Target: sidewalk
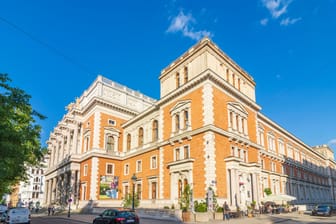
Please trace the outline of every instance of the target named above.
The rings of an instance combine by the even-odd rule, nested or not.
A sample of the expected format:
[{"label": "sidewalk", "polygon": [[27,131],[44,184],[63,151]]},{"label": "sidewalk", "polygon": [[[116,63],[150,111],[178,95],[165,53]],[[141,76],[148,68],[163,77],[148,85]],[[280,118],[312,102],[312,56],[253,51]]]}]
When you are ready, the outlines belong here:
[{"label": "sidewalk", "polygon": [[[232,218],[229,220],[223,221],[225,220],[212,220],[205,223],[218,224],[262,224],[268,224],[279,223],[290,220],[298,216],[298,214],[296,213],[284,213],[280,214],[275,214],[273,215],[265,214],[255,217],[250,218],[246,217],[240,218]],[[187,222],[188,224],[201,223],[203,222]]]}]

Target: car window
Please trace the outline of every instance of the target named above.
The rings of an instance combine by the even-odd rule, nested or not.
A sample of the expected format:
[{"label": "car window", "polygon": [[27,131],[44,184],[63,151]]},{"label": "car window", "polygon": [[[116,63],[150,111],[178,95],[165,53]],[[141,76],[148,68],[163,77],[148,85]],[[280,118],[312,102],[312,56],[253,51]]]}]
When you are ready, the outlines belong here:
[{"label": "car window", "polygon": [[124,217],[127,216],[134,216],[134,214],[128,211],[123,211],[119,212],[119,215]]},{"label": "car window", "polygon": [[104,216],[109,216],[110,210],[106,210],[101,214]]}]

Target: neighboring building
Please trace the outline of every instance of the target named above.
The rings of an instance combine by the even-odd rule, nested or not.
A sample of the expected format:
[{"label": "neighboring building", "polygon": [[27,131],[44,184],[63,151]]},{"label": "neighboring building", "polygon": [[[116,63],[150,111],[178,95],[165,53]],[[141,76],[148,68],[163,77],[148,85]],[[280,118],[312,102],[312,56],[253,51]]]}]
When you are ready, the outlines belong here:
[{"label": "neighboring building", "polygon": [[36,208],[37,205],[42,206],[44,202],[45,194],[44,196],[45,172],[47,168],[47,162],[49,158],[49,155],[45,155],[43,159],[39,166],[33,167],[29,167],[27,171],[28,175],[28,180],[26,181],[21,181],[18,189],[19,201],[21,205],[25,207]]},{"label": "neighboring building", "polygon": [[13,187],[12,192],[8,197],[7,201],[10,207],[15,207],[17,206],[22,207],[26,207],[35,208],[37,202],[41,206],[43,206],[44,198],[45,198],[44,191],[44,185],[45,179],[44,174],[47,167],[47,162],[49,158],[49,155],[45,155],[43,159],[39,166],[33,167],[27,167],[27,174],[28,178],[27,181],[20,181],[17,185]]},{"label": "neighboring building", "polygon": [[160,99],[156,101],[138,92],[99,76],[77,101],[70,104],[67,112],[51,134],[48,143],[50,158],[46,175],[46,204],[53,203],[66,204],[71,197],[73,204],[81,207],[88,203],[92,203],[96,206],[120,206],[122,198],[133,190],[132,175],[136,174],[135,190],[141,199],[140,207],[161,207],[174,205],[178,208],[178,202],[185,185],[190,184],[194,200],[204,200],[210,187],[215,193],[220,204],[225,200],[232,206],[238,205],[244,207],[255,201],[259,204],[265,196],[264,190],[269,187],[274,194],[284,193],[297,197],[296,204],[306,204],[324,202],[335,202],[335,163],[332,150],[326,146],[313,148],[307,145],[292,134],[261,113],[261,108],[257,103],[255,97],[255,83],[252,77],[241,68],[211,41],[205,38],[190,49],[161,72],[160,78],[161,92]]}]

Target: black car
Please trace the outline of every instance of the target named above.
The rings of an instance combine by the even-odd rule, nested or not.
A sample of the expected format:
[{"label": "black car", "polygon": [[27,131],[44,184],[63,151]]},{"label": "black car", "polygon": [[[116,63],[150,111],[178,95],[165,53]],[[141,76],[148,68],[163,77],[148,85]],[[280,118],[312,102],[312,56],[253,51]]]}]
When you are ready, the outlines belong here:
[{"label": "black car", "polygon": [[5,222],[6,218],[6,211],[0,211],[0,223],[1,223]]},{"label": "black car", "polygon": [[327,216],[331,216],[332,210],[331,206],[327,205],[320,205],[316,206],[312,211],[312,215],[314,216],[316,215]]},{"label": "black car", "polygon": [[93,224],[139,224],[140,222],[139,217],[133,211],[127,210],[107,209],[93,220]]}]

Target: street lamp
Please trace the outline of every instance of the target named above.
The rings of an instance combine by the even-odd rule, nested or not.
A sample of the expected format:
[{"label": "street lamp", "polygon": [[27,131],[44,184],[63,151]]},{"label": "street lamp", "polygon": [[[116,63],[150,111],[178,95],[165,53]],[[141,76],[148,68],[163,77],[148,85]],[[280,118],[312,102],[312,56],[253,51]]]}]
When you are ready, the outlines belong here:
[{"label": "street lamp", "polygon": [[132,198],[132,211],[134,211],[135,203],[135,184],[137,180],[137,178],[135,174],[133,174],[133,176],[131,178],[133,186],[133,190],[131,191],[133,191]]},{"label": "street lamp", "polygon": [[68,207],[68,215],[69,219],[71,215],[71,207],[72,197],[71,199],[72,188],[73,187],[69,186],[69,192]]}]

